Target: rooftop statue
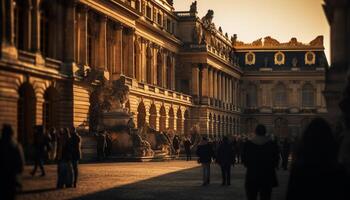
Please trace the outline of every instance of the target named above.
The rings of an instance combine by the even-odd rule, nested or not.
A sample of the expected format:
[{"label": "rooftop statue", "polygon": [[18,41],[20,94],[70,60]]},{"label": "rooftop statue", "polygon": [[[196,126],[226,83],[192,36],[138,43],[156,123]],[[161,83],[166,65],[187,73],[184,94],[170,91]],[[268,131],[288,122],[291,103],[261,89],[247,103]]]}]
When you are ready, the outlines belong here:
[{"label": "rooftop statue", "polygon": [[193,13],[197,13],[197,1],[196,1],[192,2],[192,3],[190,7],[190,12]]},{"label": "rooftop statue", "polygon": [[204,27],[209,30],[212,31],[210,30],[215,30],[215,25],[212,21],[214,16],[214,11],[212,10],[208,10],[207,14],[202,18],[202,22]]}]

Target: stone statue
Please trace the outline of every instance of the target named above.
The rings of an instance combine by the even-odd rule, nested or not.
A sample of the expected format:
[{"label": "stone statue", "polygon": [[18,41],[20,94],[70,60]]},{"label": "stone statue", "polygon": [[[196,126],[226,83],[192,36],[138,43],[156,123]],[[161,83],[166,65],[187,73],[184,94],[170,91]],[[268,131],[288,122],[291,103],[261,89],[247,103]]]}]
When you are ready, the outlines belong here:
[{"label": "stone statue", "polygon": [[231,36],[231,41],[232,45],[235,45],[237,41],[237,34],[233,34],[235,35]]},{"label": "stone statue", "polygon": [[298,60],[295,56],[292,61],[292,67],[297,67],[298,61]]},{"label": "stone statue", "polygon": [[146,157],[152,156],[154,155],[154,151],[151,148],[151,146],[149,142],[145,140],[143,140],[140,134],[136,133],[135,132],[132,136],[133,146],[133,152],[134,156],[141,157],[143,157],[148,156]]},{"label": "stone statue", "polygon": [[196,1],[192,2],[192,3],[190,7],[190,12],[193,13],[197,13],[197,1]]},{"label": "stone statue", "polygon": [[203,35],[203,31],[200,25],[196,25],[193,30],[192,35],[192,37],[193,43],[200,44],[202,43]]},{"label": "stone statue", "polygon": [[214,16],[214,11],[212,10],[208,10],[207,14],[202,18],[202,22],[204,27],[209,30],[211,31],[215,29],[215,25],[212,21]]}]

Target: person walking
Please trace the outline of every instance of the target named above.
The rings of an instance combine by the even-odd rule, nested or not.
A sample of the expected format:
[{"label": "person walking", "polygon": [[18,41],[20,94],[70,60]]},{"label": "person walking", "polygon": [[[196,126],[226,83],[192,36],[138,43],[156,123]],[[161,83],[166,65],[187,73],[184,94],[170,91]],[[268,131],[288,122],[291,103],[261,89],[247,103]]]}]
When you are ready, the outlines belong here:
[{"label": "person walking", "polygon": [[20,177],[23,172],[24,168],[24,157],[22,147],[14,138],[14,132],[10,124],[3,124],[0,140],[0,182],[0,195],[1,199],[8,200],[14,200],[16,196],[16,192],[21,189],[21,184]]},{"label": "person walking", "polygon": [[231,183],[230,178],[231,180],[231,165],[234,165],[235,155],[234,151],[233,147],[234,148],[233,144],[230,144],[228,139],[225,135],[225,137],[223,137],[223,143],[219,146],[216,159],[217,163],[219,164],[221,168],[222,178],[222,185],[230,185]]},{"label": "person walking", "polygon": [[350,199],[349,193],[347,192],[349,189],[349,183],[346,177],[346,172],[340,168],[337,158],[338,147],[330,126],[323,118],[317,118],[312,120],[305,130],[299,143],[295,156],[295,161],[293,162],[289,179],[287,194],[287,200],[307,200],[311,199],[324,200],[328,200],[332,199],[337,200],[341,200]]},{"label": "person walking", "polygon": [[186,161],[190,161],[191,159],[191,151],[192,143],[190,139],[186,137],[184,141],[184,145],[186,156]]},{"label": "person walking", "polygon": [[57,130],[54,128],[50,128],[49,133],[51,139],[50,142],[51,149],[49,153],[49,160],[51,161],[55,161],[56,157],[57,147]]},{"label": "person walking", "polygon": [[214,153],[212,147],[208,142],[208,141],[207,137],[203,137],[199,145],[198,145],[196,153],[198,157],[199,157],[198,162],[201,163],[203,172],[203,186],[208,185],[210,182],[210,166]]},{"label": "person walking", "polygon": [[175,154],[178,158],[180,146],[180,139],[178,135],[175,135],[172,142],[175,153]]},{"label": "person walking", "polygon": [[255,133],[255,137],[247,141],[245,145],[244,159],[243,160],[246,168],[245,187],[248,200],[256,200],[259,195],[259,200],[271,200],[272,187],[277,187],[278,183],[276,173],[276,169],[278,161],[278,149],[277,144],[267,137],[266,136],[266,126],[259,124],[256,128]]},{"label": "person walking", "polygon": [[105,133],[102,131],[100,131],[97,135],[97,152],[98,160],[100,161],[104,160],[106,155],[105,152],[107,144],[106,139]]},{"label": "person walking", "polygon": [[70,140],[70,133],[68,128],[62,128],[58,139],[57,158],[58,164],[57,171],[58,169],[57,188],[61,189],[61,188],[67,187],[66,188],[72,187],[73,182],[73,178],[72,159],[72,146]]},{"label": "person walking", "polygon": [[72,159],[73,175],[73,187],[75,187],[77,186],[78,174],[79,174],[78,167],[79,162],[81,158],[81,138],[74,127],[71,130],[71,136],[70,140],[72,149]]},{"label": "person walking", "polygon": [[281,146],[281,153],[282,165],[282,169],[284,170],[288,170],[288,162],[290,153],[291,145],[289,140],[287,137],[283,139]]},{"label": "person walking", "polygon": [[34,140],[34,145],[33,143],[34,149],[34,167],[32,171],[31,170],[31,175],[34,176],[36,172],[38,167],[40,168],[41,172],[41,176],[45,176],[46,175],[44,167],[44,160],[47,154],[49,144],[49,140],[44,134],[43,126],[40,125],[35,127]]}]

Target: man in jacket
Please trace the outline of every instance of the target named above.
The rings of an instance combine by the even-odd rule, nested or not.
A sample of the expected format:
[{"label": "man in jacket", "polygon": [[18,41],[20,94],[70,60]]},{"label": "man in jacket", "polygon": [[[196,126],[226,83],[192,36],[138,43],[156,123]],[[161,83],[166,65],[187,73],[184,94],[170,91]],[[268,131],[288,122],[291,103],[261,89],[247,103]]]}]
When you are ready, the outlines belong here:
[{"label": "man in jacket", "polygon": [[222,174],[222,185],[230,185],[231,165],[235,164],[234,163],[235,158],[234,149],[233,145],[229,143],[229,141],[227,137],[224,137],[223,139],[223,143],[219,146],[217,154],[217,158],[216,160],[219,165],[220,165]]},{"label": "man in jacket", "polygon": [[199,158],[198,162],[201,163],[203,171],[203,186],[208,185],[210,182],[210,167],[211,161],[214,155],[214,153],[212,147],[208,142],[208,141],[207,137],[203,137],[202,140],[198,146],[197,149],[196,153]]},{"label": "man in jacket", "polygon": [[70,137],[72,148],[72,158],[73,176],[74,174],[73,181],[73,187],[76,187],[78,176],[78,167],[79,161],[81,158],[81,138],[74,127],[73,127],[71,131],[71,139]]}]

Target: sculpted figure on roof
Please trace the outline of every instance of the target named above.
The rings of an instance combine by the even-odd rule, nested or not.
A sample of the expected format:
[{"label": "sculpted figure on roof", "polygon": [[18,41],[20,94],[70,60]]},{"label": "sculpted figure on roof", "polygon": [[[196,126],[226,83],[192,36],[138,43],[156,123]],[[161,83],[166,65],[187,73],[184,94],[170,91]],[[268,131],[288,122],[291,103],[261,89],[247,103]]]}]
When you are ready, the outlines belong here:
[{"label": "sculpted figure on roof", "polygon": [[210,30],[215,30],[215,25],[212,21],[214,16],[214,11],[212,10],[208,10],[207,14],[202,18],[202,22],[204,27],[209,30],[212,31]]}]

